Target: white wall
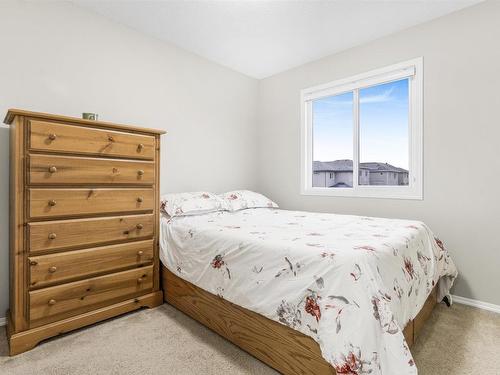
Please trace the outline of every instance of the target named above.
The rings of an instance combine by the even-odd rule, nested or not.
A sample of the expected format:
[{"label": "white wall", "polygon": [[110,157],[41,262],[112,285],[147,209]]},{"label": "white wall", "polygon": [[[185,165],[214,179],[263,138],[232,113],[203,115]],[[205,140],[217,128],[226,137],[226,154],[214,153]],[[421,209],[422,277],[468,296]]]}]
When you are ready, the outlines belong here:
[{"label": "white wall", "polygon": [[[417,219],[426,221],[450,248],[462,274],[454,291],[458,295],[499,304],[500,266],[500,242],[497,235],[500,224],[500,162],[498,147],[500,129],[497,111],[500,106],[498,64],[500,60],[500,3],[490,1],[440,19],[318,61],[258,82],[167,44],[148,37],[69,4],[49,2],[41,4],[0,1],[0,116],[9,106],[76,116],[85,111],[96,111],[105,120],[165,129],[169,132],[163,139],[162,164],[162,191],[207,190],[219,191],[242,187],[262,190],[285,208]],[[415,201],[300,196],[299,188],[299,91],[304,88],[416,57],[425,56],[425,132],[424,201]],[[8,128],[0,126],[0,306],[0,318],[8,305]],[[256,130],[256,113],[260,124]],[[482,177],[471,180],[470,175]]]},{"label": "white wall", "polygon": [[[461,273],[454,290],[454,294],[500,305],[500,242],[499,238],[500,218],[500,121],[498,113],[500,106],[500,2],[490,1],[436,20],[268,78],[260,81],[258,146],[259,164],[259,189],[286,208],[329,212],[416,219],[425,221],[449,248]],[[301,196],[299,182],[300,90],[309,87],[413,58],[424,56],[424,201],[418,201],[353,198]]]},{"label": "white wall", "polygon": [[[14,2],[1,0],[0,8],[0,117],[11,107],[75,116],[80,116],[82,112],[97,112],[103,120],[135,124],[140,126],[165,129],[169,133],[163,137],[161,188],[163,192],[205,189],[215,191],[222,191],[237,188],[254,188],[255,176],[257,81],[217,65],[173,46],[148,37],[70,4],[58,2]],[[0,318],[8,307],[8,128],[0,126],[0,275]]]}]

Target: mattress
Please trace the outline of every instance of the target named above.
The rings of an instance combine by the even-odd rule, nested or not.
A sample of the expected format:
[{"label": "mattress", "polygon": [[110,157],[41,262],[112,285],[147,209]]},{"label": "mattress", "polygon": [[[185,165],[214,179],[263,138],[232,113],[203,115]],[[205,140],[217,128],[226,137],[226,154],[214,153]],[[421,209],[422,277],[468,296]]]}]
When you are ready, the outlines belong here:
[{"label": "mattress", "polygon": [[207,291],[312,337],[319,344],[323,357],[341,374],[417,374],[417,369],[403,334],[404,326],[417,315],[433,288],[438,283],[438,300],[448,293],[457,275],[456,268],[443,244],[423,222],[415,221],[293,211],[268,208],[259,208],[231,212],[223,211],[200,215],[161,218],[160,255],[162,262],[169,270],[185,280]]}]

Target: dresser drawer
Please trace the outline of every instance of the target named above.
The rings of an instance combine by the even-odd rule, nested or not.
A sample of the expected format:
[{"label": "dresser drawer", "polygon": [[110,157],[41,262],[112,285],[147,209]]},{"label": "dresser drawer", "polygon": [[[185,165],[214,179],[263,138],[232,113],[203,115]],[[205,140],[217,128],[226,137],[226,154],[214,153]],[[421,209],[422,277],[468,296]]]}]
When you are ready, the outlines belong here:
[{"label": "dresser drawer", "polygon": [[30,287],[41,287],[56,283],[60,283],[94,275],[152,263],[153,259],[153,239],[150,240],[99,247],[47,255],[35,256],[29,257]]},{"label": "dresser drawer", "polygon": [[61,220],[53,221],[28,223],[28,228],[29,250],[30,254],[35,254],[43,251],[86,246],[115,241],[145,238],[153,237],[154,231],[154,214],[145,214],[143,215],[137,215],[84,219]]},{"label": "dresser drawer", "polygon": [[98,155],[103,155],[147,159],[154,159],[155,151],[155,137],[149,136],[86,127],[76,126],[45,121],[34,120],[30,120],[29,143],[30,150],[37,150],[67,153],[74,153]]},{"label": "dresser drawer", "polygon": [[93,214],[123,212],[146,211],[150,211],[154,209],[154,193],[153,189],[107,189],[103,188],[91,189],[37,189],[33,188],[29,190],[29,213],[31,218],[38,218],[64,216],[77,216]]},{"label": "dresser drawer", "polygon": [[32,184],[104,184],[137,184],[152,185],[155,180],[155,162],[112,159],[57,156],[31,154],[29,158],[29,183]]},{"label": "dresser drawer", "polygon": [[[151,291],[153,284],[153,265],[140,268],[106,275],[46,288],[29,292],[29,318],[31,322],[43,319],[43,323],[53,320],[62,319],[69,316],[76,315],[89,311],[100,306],[104,306],[125,298]],[[37,324],[31,324],[32,327]]]}]

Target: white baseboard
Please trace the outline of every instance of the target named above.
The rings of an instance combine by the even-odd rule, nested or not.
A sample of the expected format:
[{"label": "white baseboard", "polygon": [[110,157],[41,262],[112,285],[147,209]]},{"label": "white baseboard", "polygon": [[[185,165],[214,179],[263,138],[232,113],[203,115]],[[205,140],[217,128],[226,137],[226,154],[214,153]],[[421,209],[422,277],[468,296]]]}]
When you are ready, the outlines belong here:
[{"label": "white baseboard", "polygon": [[500,313],[500,305],[496,305],[491,303],[484,302],[459,296],[452,295],[452,298],[453,302],[470,306],[489,311],[497,313]]},{"label": "white baseboard", "polygon": [[2,326],[6,325],[6,317],[0,317],[0,326]]}]

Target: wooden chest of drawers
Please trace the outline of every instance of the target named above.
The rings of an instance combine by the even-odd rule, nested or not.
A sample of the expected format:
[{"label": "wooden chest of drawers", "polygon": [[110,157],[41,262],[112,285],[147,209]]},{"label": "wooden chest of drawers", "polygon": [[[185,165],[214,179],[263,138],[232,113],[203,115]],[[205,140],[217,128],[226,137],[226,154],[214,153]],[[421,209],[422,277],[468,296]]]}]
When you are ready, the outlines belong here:
[{"label": "wooden chest of drawers", "polygon": [[142,307],[152,307],[161,304],[163,300],[159,282],[158,236],[159,232],[159,156],[161,131],[18,110],[9,110],[4,123],[11,125],[10,238],[10,310],[8,314],[8,335],[11,355],[28,350],[44,339]]}]

